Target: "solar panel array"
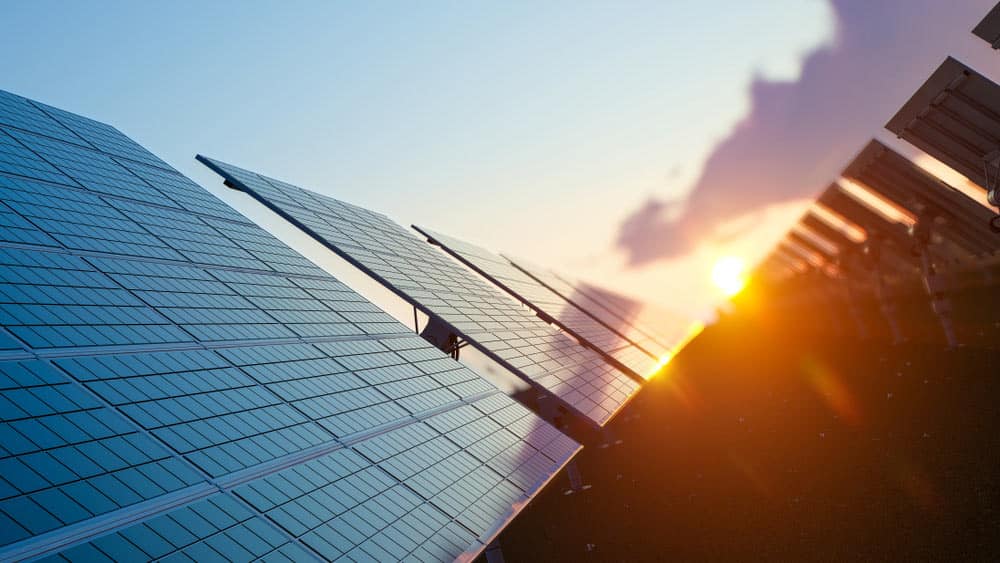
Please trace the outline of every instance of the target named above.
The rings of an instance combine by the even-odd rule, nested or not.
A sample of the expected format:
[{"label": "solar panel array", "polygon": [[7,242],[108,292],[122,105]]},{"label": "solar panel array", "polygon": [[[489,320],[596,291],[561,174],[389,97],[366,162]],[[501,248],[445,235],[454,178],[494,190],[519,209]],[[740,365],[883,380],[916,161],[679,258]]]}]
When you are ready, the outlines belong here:
[{"label": "solar panel array", "polygon": [[[873,294],[897,341],[902,336],[893,317],[900,302],[913,302],[922,293],[929,312],[936,316],[949,347],[961,344],[950,299],[954,294],[980,291],[992,287],[1000,256],[996,238],[1000,232],[1000,217],[986,205],[1000,206],[1000,85],[949,56],[889,121],[886,128],[972,181],[959,189],[877,140],[870,141],[842,172],[846,184],[833,183],[776,250],[763,261],[758,270],[763,282],[779,288],[786,301],[797,299],[794,290],[796,279],[820,271],[836,285],[846,280],[853,296]],[[965,339],[982,341],[995,326],[995,320],[977,310],[961,312]],[[977,26],[974,33],[994,44],[1000,30],[1000,5]],[[861,240],[847,234],[851,229],[863,233]]]},{"label": "solar panel array", "polygon": [[911,243],[906,225],[902,223],[893,221],[881,214],[850,194],[844,187],[834,183],[818,198],[819,203],[843,217],[847,218],[860,227],[867,233],[868,238],[879,238],[883,248],[890,249],[902,257],[909,257],[909,250]]},{"label": "solar panel array", "polygon": [[163,559],[180,560],[441,559],[475,555],[578,450],[577,444],[245,218],[112,127],[0,91],[0,451],[0,560],[43,557],[75,561]]},{"label": "solar panel array", "polygon": [[638,378],[648,378],[655,374],[658,359],[611,329],[580,308],[513,265],[510,261],[483,248],[416,225],[414,228],[451,255],[488,279],[523,303],[545,319],[549,320],[578,339],[589,344],[609,361]]},{"label": "solar panel array", "polygon": [[947,250],[955,256],[982,257],[991,254],[996,247],[988,227],[992,213],[985,207],[931,174],[877,140],[872,140],[843,172],[843,176],[869,187],[919,220],[933,222],[938,226],[944,239],[937,245],[951,247]]},{"label": "solar panel array", "polygon": [[590,349],[580,345],[561,331],[548,324],[492,285],[383,215],[218,161],[199,156],[200,160],[225,178],[228,185],[246,192],[318,241],[368,274],[424,313],[449,325],[457,335],[529,383],[560,399],[566,407],[580,414],[595,425],[603,425],[626,403],[638,388],[638,383]]}]

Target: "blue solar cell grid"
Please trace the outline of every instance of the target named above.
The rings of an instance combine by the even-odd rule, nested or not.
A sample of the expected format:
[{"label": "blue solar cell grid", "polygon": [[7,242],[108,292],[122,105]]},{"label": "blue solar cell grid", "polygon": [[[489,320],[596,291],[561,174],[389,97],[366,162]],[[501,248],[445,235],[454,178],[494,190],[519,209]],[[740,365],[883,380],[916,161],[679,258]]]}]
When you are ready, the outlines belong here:
[{"label": "blue solar cell grid", "polygon": [[[499,392],[493,385],[428,345],[406,327],[108,125],[0,91],[0,560],[46,559],[76,561],[166,560],[175,561],[321,560],[339,553],[362,559],[395,556],[434,559],[474,556],[500,525],[574,455],[579,446]],[[502,463],[471,453],[477,476],[491,470],[500,478],[488,505],[470,496],[467,503],[448,503],[392,474],[362,452],[376,443],[469,407],[513,437]],[[337,502],[338,512],[317,512],[318,491]],[[277,510],[252,491],[289,499]],[[304,531],[305,510],[327,519]],[[421,442],[410,447],[415,457],[435,455]],[[499,418],[513,409],[522,416]]]}]

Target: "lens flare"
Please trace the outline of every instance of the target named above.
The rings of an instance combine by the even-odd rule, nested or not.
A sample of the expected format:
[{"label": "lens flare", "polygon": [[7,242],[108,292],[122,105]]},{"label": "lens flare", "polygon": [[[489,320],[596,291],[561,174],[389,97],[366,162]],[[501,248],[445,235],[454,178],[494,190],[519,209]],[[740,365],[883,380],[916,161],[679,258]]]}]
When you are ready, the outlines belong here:
[{"label": "lens flare", "polygon": [[741,291],[745,286],[747,281],[745,273],[746,268],[746,264],[744,260],[740,258],[732,256],[727,256],[717,260],[711,272],[711,278],[714,285],[723,292],[726,297],[732,297]]}]

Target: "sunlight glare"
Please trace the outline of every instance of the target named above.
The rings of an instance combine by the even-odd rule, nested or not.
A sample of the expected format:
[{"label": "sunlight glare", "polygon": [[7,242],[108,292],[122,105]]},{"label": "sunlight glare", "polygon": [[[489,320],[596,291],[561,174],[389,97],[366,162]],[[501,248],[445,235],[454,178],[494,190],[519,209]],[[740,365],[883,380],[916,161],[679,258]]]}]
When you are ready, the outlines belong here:
[{"label": "sunlight glare", "polygon": [[741,291],[746,284],[747,280],[745,275],[746,265],[745,261],[741,258],[730,256],[718,259],[712,269],[711,278],[716,287],[721,290],[726,297],[732,297]]}]

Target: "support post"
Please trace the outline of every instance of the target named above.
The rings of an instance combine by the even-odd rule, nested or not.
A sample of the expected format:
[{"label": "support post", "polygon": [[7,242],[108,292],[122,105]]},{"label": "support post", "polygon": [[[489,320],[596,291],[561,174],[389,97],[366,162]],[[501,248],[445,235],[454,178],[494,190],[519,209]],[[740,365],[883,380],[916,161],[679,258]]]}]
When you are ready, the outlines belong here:
[{"label": "support post", "polygon": [[851,279],[845,276],[843,286],[843,290],[849,314],[854,322],[859,336],[862,340],[866,340],[870,338],[870,333],[866,324],[859,310],[856,295],[857,292]]},{"label": "support post", "polygon": [[880,309],[889,326],[893,340],[893,344],[899,344],[903,342],[903,337],[896,316],[896,309],[895,304],[886,286],[882,270],[880,241],[877,233],[871,232],[864,246],[865,254],[869,261],[869,265],[872,269],[876,295],[880,305]]},{"label": "support post", "polygon": [[932,310],[938,318],[949,348],[954,348],[958,346],[952,315],[953,310],[950,301],[947,296],[947,283],[943,276],[938,273],[930,252],[931,235],[930,228],[933,219],[922,217],[910,228],[910,235],[914,242],[914,253],[919,255],[923,277],[924,285],[930,300]]},{"label": "support post", "polygon": [[601,428],[601,443],[599,447],[603,449],[607,448],[613,445],[618,445],[624,442],[620,439],[617,439],[614,432],[609,425],[606,425]]},{"label": "support post", "polygon": [[464,342],[460,341],[458,337],[447,324],[432,316],[424,328],[420,333],[420,336],[433,345],[448,354],[454,359],[458,360],[460,349],[464,346]]},{"label": "support post", "polygon": [[583,483],[582,475],[575,459],[569,462],[566,466],[566,470],[570,485],[570,488],[564,491],[563,495],[569,495],[587,490],[591,488],[591,485]]},{"label": "support post", "polygon": [[[985,154],[983,158],[984,172],[988,191],[987,196],[988,202],[995,207],[1000,208],[1000,147]],[[1000,214],[992,218],[989,225],[991,230],[995,233],[1000,233]]]},{"label": "support post", "polygon": [[504,559],[500,542],[499,537],[488,544],[485,550],[485,556],[487,563],[504,563]]}]

